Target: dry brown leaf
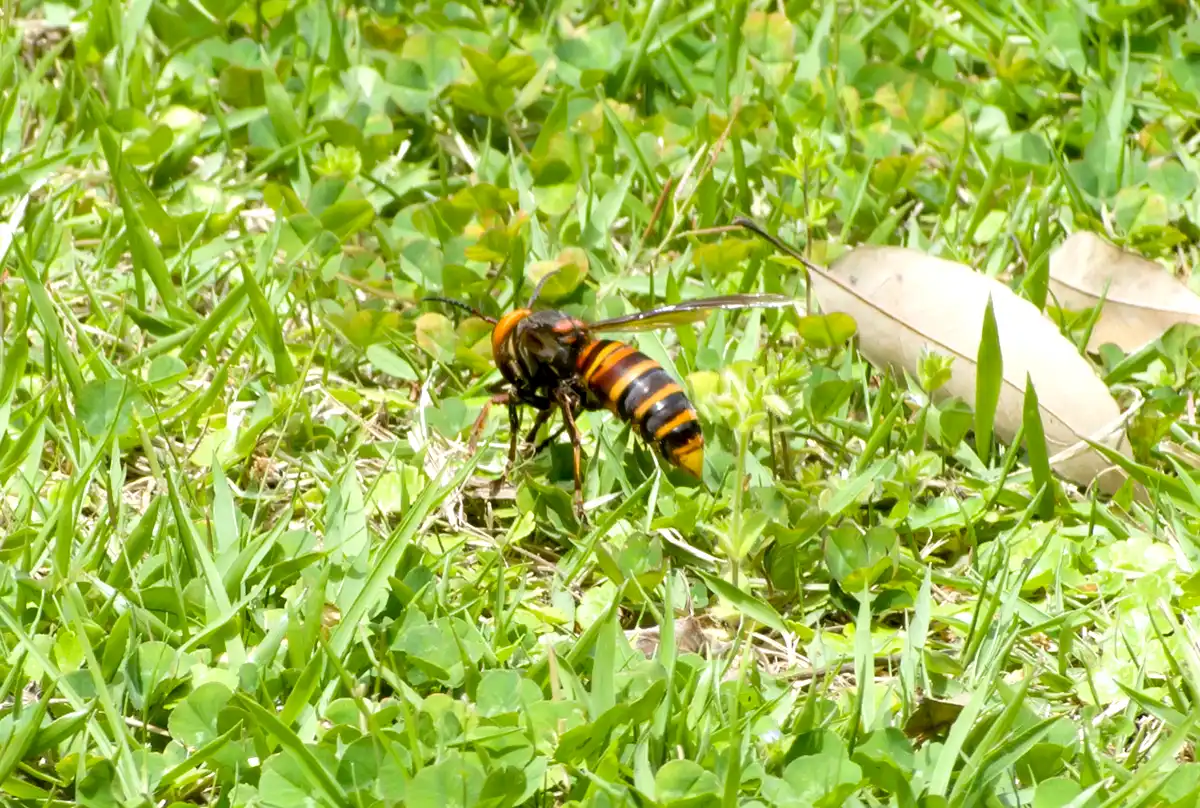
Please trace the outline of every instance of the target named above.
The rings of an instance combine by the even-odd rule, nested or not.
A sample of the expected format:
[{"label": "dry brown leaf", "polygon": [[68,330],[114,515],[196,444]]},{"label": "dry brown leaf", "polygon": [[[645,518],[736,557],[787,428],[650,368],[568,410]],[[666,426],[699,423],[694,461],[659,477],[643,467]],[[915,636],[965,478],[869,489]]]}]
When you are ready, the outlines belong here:
[{"label": "dry brown leaf", "polygon": [[[701,653],[710,649],[716,641],[716,637],[710,637],[709,633],[695,616],[689,616],[675,620],[675,641],[677,650],[681,653]],[[657,652],[661,638],[660,626],[627,630],[626,636],[634,647],[641,651],[648,658],[652,658]]]},{"label": "dry brown leaf", "polygon": [[1077,232],[1064,241],[1049,258],[1049,289],[1061,308],[1077,310],[1095,307],[1104,296],[1104,302],[1089,341],[1088,350],[1095,352],[1102,344],[1113,343],[1129,354],[1159,337],[1171,326],[1181,322],[1200,324],[1200,297],[1156,262],[1123,250],[1090,232]]},{"label": "dry brown leaf", "polygon": [[927,697],[921,699],[916,709],[910,716],[903,728],[904,734],[911,738],[927,739],[937,737],[943,737],[968,703],[969,695],[958,695],[949,699],[938,699]]},{"label": "dry brown leaf", "polygon": [[[1033,305],[1002,284],[965,266],[902,247],[859,247],[836,261],[829,271],[832,278],[810,273],[813,291],[823,311],[848,313],[857,322],[860,351],[875,365],[916,375],[923,348],[954,357],[951,380],[937,392],[940,397],[955,395],[973,406],[976,381],[976,360],[986,305],[991,295],[1001,345],[1004,381],[995,418],[995,432],[1005,443],[1011,441],[1021,423],[1027,373],[1037,391],[1049,452],[1052,457],[1088,437],[1128,454],[1119,406],[1101,379],[1066,337]],[[1124,480],[1124,473],[1090,448],[1053,463],[1056,472],[1084,487],[1096,481],[1105,492],[1113,493]]]}]

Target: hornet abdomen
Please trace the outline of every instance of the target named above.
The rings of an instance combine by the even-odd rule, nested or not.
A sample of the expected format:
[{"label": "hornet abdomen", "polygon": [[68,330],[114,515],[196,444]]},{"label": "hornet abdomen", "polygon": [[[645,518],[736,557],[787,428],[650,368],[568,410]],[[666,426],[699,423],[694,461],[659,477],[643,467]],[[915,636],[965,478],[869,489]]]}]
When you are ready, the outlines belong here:
[{"label": "hornet abdomen", "polygon": [[683,390],[657,362],[626,343],[610,340],[591,340],[578,353],[576,371],[582,383],[595,399],[617,416],[632,423],[646,442],[657,449],[664,459],[698,478],[702,476],[704,442],[696,412]]}]

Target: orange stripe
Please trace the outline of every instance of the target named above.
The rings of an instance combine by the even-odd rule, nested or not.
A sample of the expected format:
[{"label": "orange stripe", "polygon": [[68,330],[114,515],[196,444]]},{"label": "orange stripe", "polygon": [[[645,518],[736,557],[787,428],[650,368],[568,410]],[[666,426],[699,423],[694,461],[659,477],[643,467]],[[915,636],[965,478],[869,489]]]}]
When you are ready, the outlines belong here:
[{"label": "orange stripe", "polygon": [[654,440],[661,440],[676,428],[690,421],[696,421],[694,413],[689,409],[685,409],[663,424],[654,432]]},{"label": "orange stripe", "polygon": [[598,351],[604,343],[597,340],[589,340],[580,351],[577,358],[577,372],[581,373],[591,365],[592,361],[592,355]]},{"label": "orange stripe", "polygon": [[658,363],[650,359],[646,359],[634,365],[618,378],[612,387],[606,394],[610,408],[615,412],[621,396],[627,387],[639,377],[650,370],[658,367]]},{"label": "orange stripe", "polygon": [[602,372],[635,351],[632,347],[619,343],[612,343],[604,348],[589,365],[584,374],[583,380],[585,385],[589,384],[595,375]]},{"label": "orange stripe", "polygon": [[496,357],[503,343],[520,320],[528,316],[531,312],[527,309],[517,309],[501,317],[493,328],[491,339],[494,357]]},{"label": "orange stripe", "polygon": [[669,382],[654,392],[635,408],[632,418],[633,422],[640,426],[643,419],[650,408],[667,397],[677,392],[681,392],[682,388],[673,382]]}]

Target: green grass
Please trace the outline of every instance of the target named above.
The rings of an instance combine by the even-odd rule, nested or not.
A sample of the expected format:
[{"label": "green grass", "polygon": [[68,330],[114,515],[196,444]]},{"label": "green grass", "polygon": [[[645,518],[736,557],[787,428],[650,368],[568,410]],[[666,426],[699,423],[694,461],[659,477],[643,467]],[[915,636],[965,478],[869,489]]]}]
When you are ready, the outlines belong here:
[{"label": "green grass", "polygon": [[[1045,304],[1045,258],[1068,232],[1088,228],[1149,256],[1192,267],[1200,226],[1200,12],[1189,2],[664,2],[167,2],[6,3],[0,17],[0,793],[12,805],[414,806],[615,805],[902,806],[1190,806],[1198,799],[1200,489],[1193,473],[1197,342],[1178,330],[1131,358],[1105,352],[1101,369],[1116,392],[1146,399],[1129,429],[1137,463],[1156,478],[1151,505],[1081,493],[1050,478],[1045,450],[992,444],[992,417],[921,393],[943,369],[930,359],[918,380],[881,376],[858,354],[845,318],[801,319],[789,312],[722,313],[701,326],[637,335],[637,345],[685,380],[704,422],[707,467],[701,484],[679,477],[606,412],[582,415],[590,523],[574,518],[570,444],[564,439],[496,486],[507,450],[508,418],[494,407],[478,454],[468,452],[468,432],[494,381],[487,324],[417,299],[446,293],[498,314],[524,301],[537,277],[561,267],[544,301],[593,320],[705,293],[772,292],[808,299],[802,272],[731,222],[750,215],[822,265],[861,243],[905,245],[964,262]],[[1000,382],[981,373],[981,401]]]}]

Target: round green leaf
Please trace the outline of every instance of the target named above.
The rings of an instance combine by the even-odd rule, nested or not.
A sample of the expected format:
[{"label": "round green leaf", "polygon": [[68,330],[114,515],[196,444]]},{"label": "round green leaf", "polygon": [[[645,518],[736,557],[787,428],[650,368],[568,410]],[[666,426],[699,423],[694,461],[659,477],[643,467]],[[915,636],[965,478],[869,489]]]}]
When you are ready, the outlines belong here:
[{"label": "round green leaf", "polygon": [[475,805],[485,780],[484,775],[479,766],[465,759],[456,752],[450,752],[439,763],[421,769],[408,785],[406,803],[411,808],[466,808]]},{"label": "round green leaf", "polygon": [[371,344],[365,351],[368,360],[380,371],[395,378],[410,381],[416,381],[420,378],[408,361],[382,345],[378,344]]},{"label": "round green leaf", "polygon": [[1083,792],[1083,787],[1073,780],[1065,778],[1054,778],[1038,784],[1034,795],[1033,808],[1059,808],[1069,804]]},{"label": "round green leaf", "polygon": [[415,324],[416,332],[416,340],[419,346],[432,356],[443,362],[448,363],[452,360],[457,342],[457,336],[452,323],[446,316],[436,312],[428,312],[418,317]]},{"label": "round green leaf", "polygon": [[180,359],[173,355],[167,354],[154,358],[147,371],[147,382],[158,389],[169,387],[186,378],[188,371],[187,365]]},{"label": "round green leaf", "polygon": [[685,759],[673,759],[662,766],[655,775],[655,787],[659,803],[665,805],[700,805],[715,799],[720,789],[720,782],[715,774],[693,761]]},{"label": "round green leaf", "polygon": [[89,436],[95,439],[103,439],[115,425],[115,434],[122,435],[133,425],[130,415],[133,403],[133,391],[127,388],[127,382],[123,379],[110,379],[88,383],[84,388],[77,406],[77,414]]},{"label": "round green leaf", "polygon": [[168,728],[173,738],[186,745],[195,748],[210,742],[220,735],[218,728],[218,715],[232,697],[232,693],[228,687],[218,682],[207,682],[190,693],[187,698],[172,711],[168,719]]},{"label": "round green leaf", "polygon": [[476,696],[478,713],[482,716],[491,717],[516,712],[521,706],[520,690],[521,686],[521,677],[516,671],[492,670],[485,673],[480,680]]},{"label": "round green leaf", "polygon": [[551,276],[542,287],[540,297],[550,301],[556,301],[569,295],[577,289],[588,273],[589,265],[587,255],[581,248],[570,247],[563,250],[555,261],[541,261],[530,264],[526,269],[526,279],[532,285],[537,285],[544,277]]},{"label": "round green leaf", "polygon": [[811,315],[800,318],[797,328],[800,336],[814,348],[829,349],[847,343],[857,332],[857,324],[850,315],[840,312],[822,315]]},{"label": "round green leaf", "polygon": [[899,537],[894,529],[886,526],[877,526],[865,532],[853,523],[844,523],[830,533],[825,543],[825,560],[832,576],[846,591],[859,592],[863,587],[889,578],[898,563]]}]

